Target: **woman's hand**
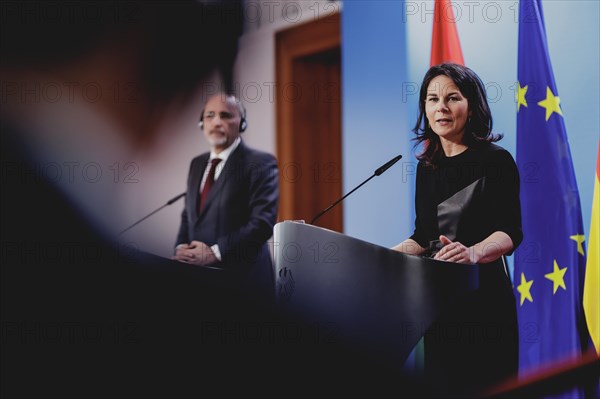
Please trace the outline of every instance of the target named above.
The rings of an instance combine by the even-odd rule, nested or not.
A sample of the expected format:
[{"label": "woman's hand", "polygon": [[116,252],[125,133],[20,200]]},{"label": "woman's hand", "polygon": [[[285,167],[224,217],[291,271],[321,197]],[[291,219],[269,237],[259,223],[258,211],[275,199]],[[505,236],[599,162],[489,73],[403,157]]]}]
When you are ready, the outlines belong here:
[{"label": "woman's hand", "polygon": [[474,259],[475,255],[475,251],[465,246],[461,243],[457,241],[455,243],[442,234],[439,239],[444,246],[434,257],[434,259],[439,260],[457,263],[470,264],[477,263],[477,259]]},{"label": "woman's hand", "polygon": [[493,262],[512,250],[513,246],[511,238],[504,232],[500,231],[496,231],[489,236],[484,240],[470,247],[465,247],[461,242],[453,242],[445,236],[441,235],[439,239],[444,246],[435,256],[434,259],[448,261],[458,263],[468,263],[472,264],[477,263],[481,264]]},{"label": "woman's hand", "polygon": [[414,255],[420,255],[425,252],[426,249],[421,247],[417,242],[409,238],[393,247],[390,249],[407,254]]}]

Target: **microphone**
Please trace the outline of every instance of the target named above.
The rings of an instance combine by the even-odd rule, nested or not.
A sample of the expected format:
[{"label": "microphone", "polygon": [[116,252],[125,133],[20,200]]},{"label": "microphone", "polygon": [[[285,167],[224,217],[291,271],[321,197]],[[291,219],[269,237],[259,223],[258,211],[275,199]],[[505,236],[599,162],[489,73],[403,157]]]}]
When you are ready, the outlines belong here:
[{"label": "microphone", "polygon": [[366,183],[374,177],[382,174],[402,158],[402,155],[398,155],[377,169],[375,171],[370,177],[341,198],[339,199],[324,210],[319,213],[311,220],[310,224],[314,224],[316,220],[317,220],[344,199]]},{"label": "microphone", "polygon": [[167,206],[172,204],[178,200],[186,195],[186,192],[185,192],[178,195],[170,200],[165,204],[136,222],[120,232],[119,237],[121,235],[141,222],[148,218],[162,209]]},{"label": "microphone", "polygon": [[399,160],[402,158],[402,155],[398,155],[389,161],[385,164],[378,168],[374,173],[374,175],[379,176],[392,166]]},{"label": "microphone", "polygon": [[178,200],[182,197],[186,195],[186,193],[184,192],[175,197],[167,202],[166,205],[170,205],[177,201]]}]

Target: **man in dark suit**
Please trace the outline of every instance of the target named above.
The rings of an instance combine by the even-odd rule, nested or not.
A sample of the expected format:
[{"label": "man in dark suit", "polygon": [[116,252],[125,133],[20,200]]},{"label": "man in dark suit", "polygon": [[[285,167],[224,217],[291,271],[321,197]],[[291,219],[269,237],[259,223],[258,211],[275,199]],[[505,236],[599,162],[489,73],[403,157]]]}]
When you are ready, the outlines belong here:
[{"label": "man in dark suit", "polygon": [[217,265],[227,271],[233,284],[238,285],[242,292],[250,293],[263,300],[270,300],[273,294],[274,280],[271,258],[266,242],[272,233],[277,214],[278,196],[278,173],[276,160],[272,155],[251,149],[244,144],[240,136],[247,126],[245,109],[239,99],[234,96],[221,93],[210,97],[204,107],[200,120],[200,126],[212,150],[193,159],[190,167],[186,200],[176,244],[175,260],[198,265]]}]

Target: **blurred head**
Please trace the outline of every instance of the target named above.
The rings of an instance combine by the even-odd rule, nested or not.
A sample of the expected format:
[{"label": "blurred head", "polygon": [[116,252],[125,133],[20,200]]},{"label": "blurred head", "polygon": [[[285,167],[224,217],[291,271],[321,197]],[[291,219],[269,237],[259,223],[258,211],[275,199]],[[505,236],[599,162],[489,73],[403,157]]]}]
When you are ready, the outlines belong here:
[{"label": "blurred head", "polygon": [[217,153],[227,148],[239,137],[241,132],[245,129],[245,110],[241,102],[235,96],[222,93],[218,93],[210,97],[204,107],[200,120],[200,126],[207,140],[210,144],[212,149]]},{"label": "blurred head", "polygon": [[480,144],[499,140],[502,137],[492,134],[492,116],[487,102],[485,88],[479,77],[470,68],[457,64],[440,64],[430,68],[424,78],[421,86],[419,98],[419,114],[415,129],[417,145],[423,142],[425,150],[417,157],[431,164],[436,164],[442,150],[440,137],[446,140],[464,144],[469,147],[476,146]]},{"label": "blurred head", "polygon": [[[46,102],[85,105],[119,127],[119,134],[134,146],[151,144],[163,116],[173,109],[180,109],[198,94],[198,90],[210,84],[230,91],[232,84],[233,66],[237,52],[238,38],[242,31],[243,20],[241,2],[228,0],[133,0],[125,2],[111,2],[95,0],[74,0],[66,2],[56,2],[23,0],[2,5],[0,70],[7,87],[6,102],[12,112],[24,108],[22,98],[35,101],[37,106],[44,106],[44,97],[55,97]],[[36,89],[36,82],[40,82],[41,101],[28,92]]]},{"label": "blurred head", "polygon": [[[27,165],[78,165],[76,170],[61,168],[62,177],[40,176],[59,189],[94,226],[109,236],[115,236],[139,210],[151,208],[156,200],[153,181],[162,178],[155,172],[163,157],[168,157],[175,140],[166,139],[166,134],[178,138],[195,100],[215,86],[226,92],[233,86],[233,68],[243,23],[241,1],[221,0],[147,0],[107,1],[103,0],[35,1],[0,2],[0,67],[2,102],[0,109],[0,123],[10,131],[14,147],[23,148],[18,157]],[[89,180],[84,166],[99,166]],[[148,180],[138,179],[140,170],[147,171]],[[114,184],[132,180],[140,184]],[[182,159],[180,173],[188,162]],[[106,217],[108,208],[112,217]]]}]

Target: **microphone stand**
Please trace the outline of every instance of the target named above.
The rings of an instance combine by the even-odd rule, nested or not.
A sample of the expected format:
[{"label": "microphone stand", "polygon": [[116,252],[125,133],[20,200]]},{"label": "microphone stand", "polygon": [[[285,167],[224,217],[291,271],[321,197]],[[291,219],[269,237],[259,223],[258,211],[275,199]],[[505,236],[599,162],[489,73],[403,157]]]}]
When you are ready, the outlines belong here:
[{"label": "microphone stand", "polygon": [[322,211],[318,214],[311,220],[310,224],[314,224],[314,222],[340,202],[359,188],[365,184],[374,177],[377,176],[374,174],[364,181],[358,186],[348,193],[341,198],[336,201],[324,210]]},{"label": "microphone stand", "polygon": [[185,191],[184,193],[178,195],[170,200],[165,204],[136,222],[120,232],[119,237],[121,235],[135,226],[167,206],[172,204],[178,200],[182,197],[186,195]]},{"label": "microphone stand", "polygon": [[402,158],[402,155],[398,155],[380,167],[368,178],[348,193],[315,216],[311,221],[310,224],[314,224],[314,222],[331,209],[355,191],[361,187],[373,178],[382,174],[399,160]]}]

